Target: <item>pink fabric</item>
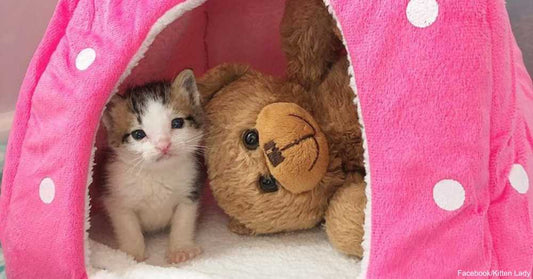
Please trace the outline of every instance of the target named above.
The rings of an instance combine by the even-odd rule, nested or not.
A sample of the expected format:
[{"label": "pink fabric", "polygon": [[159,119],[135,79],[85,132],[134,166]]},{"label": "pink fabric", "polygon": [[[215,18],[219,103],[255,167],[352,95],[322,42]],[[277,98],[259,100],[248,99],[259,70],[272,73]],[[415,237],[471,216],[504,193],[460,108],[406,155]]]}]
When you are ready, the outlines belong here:
[{"label": "pink fabric", "polygon": [[[533,87],[511,33],[503,1],[462,1],[440,0],[437,21],[425,28],[414,27],[406,17],[407,0],[364,1],[332,0],[332,4],[341,24],[353,64],[367,140],[371,179],[371,241],[368,271],[368,278],[448,278],[458,276],[458,270],[531,270],[533,258],[533,189],[521,194],[510,185],[508,176],[513,163],[524,167],[531,183],[533,179]],[[14,126],[10,137],[0,201],[0,237],[6,258],[8,278],[85,278],[84,253],[84,201],[92,144],[103,107],[120,76],[157,19],[182,0],[153,1],[145,0],[106,1],[102,0],[60,1],[46,34],[32,61],[21,89]],[[285,63],[279,44],[278,28],[284,1],[209,0],[206,4],[185,15],[166,29],[124,83],[130,85],[154,79],[168,79],[185,67],[193,67],[198,75],[220,62],[248,62],[264,72],[282,75]],[[461,184],[466,195],[464,203],[456,210],[443,210],[433,200],[433,187],[442,179],[452,179]],[[87,70],[79,71],[75,65],[76,57],[83,48],[94,48],[97,58]],[[51,178],[55,185],[55,196],[51,203],[44,203],[39,196],[39,185],[44,178]]]},{"label": "pink fabric", "polygon": [[[512,164],[522,164],[533,183],[533,109],[533,89],[512,35],[503,1],[463,1],[437,0],[439,9],[436,21],[428,27],[420,28],[410,23],[406,15],[408,1],[337,1],[332,1],[342,26],[353,64],[367,138],[371,176],[372,207],[371,244],[368,272],[368,278],[455,278],[460,271],[531,271],[533,260],[532,206],[533,199],[531,187],[526,194],[521,194],[509,185],[508,175]],[[433,198],[433,186],[443,179],[453,179],[461,184],[465,192],[465,203],[457,210],[447,211],[437,206]]]}]

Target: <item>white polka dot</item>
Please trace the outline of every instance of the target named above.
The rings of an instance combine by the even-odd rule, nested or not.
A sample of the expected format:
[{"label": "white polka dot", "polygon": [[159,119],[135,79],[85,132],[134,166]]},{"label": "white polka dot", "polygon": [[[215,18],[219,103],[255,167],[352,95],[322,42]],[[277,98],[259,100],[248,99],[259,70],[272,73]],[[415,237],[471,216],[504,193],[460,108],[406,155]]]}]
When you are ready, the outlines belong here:
[{"label": "white polka dot", "polygon": [[529,187],[529,180],[528,175],[523,166],[519,164],[514,164],[511,169],[509,176],[509,179],[510,183],[515,190],[522,194],[526,193],[528,191]]},{"label": "white polka dot", "polygon": [[94,49],[90,48],[86,48],[81,51],[77,55],[75,63],[78,70],[85,70],[94,62],[96,57],[96,53]]},{"label": "white polka dot", "polygon": [[429,26],[434,23],[438,16],[439,6],[436,0],[410,0],[407,6],[406,12],[409,22],[415,26],[420,28],[424,28]]},{"label": "white polka dot", "polygon": [[448,179],[439,181],[434,187],[433,190],[433,197],[436,204],[441,208],[445,210],[451,211],[459,209],[464,203],[465,199],[465,191],[462,185],[458,182],[454,180]]},{"label": "white polka dot", "polygon": [[40,184],[39,191],[39,195],[42,201],[47,204],[50,204],[53,200],[55,196],[55,185],[52,179],[47,177],[42,180]]}]

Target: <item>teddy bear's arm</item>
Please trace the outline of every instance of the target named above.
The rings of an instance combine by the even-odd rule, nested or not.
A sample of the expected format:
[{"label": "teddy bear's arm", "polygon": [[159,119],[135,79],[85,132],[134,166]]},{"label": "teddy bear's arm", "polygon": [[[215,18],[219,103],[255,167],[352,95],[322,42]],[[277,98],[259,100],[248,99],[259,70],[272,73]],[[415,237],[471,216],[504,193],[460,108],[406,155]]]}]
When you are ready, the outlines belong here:
[{"label": "teddy bear's arm", "polygon": [[365,188],[365,184],[362,180],[362,177],[354,174],[353,179],[348,179],[344,185],[338,189],[330,201],[325,217],[326,225],[325,223],[326,232],[331,243],[340,251],[346,254],[361,258],[363,254],[362,242],[364,231],[363,227],[364,221],[364,210],[366,203]]}]

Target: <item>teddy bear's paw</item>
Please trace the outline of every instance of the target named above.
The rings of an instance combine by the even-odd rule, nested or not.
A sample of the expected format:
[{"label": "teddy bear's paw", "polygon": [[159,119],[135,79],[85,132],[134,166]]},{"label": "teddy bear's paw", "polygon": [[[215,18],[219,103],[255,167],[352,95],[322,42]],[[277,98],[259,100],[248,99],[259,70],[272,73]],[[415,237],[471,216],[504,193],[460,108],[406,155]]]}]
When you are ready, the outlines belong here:
[{"label": "teddy bear's paw", "polygon": [[229,223],[228,226],[229,230],[234,233],[241,235],[254,235],[255,233],[254,231],[248,228],[244,225],[235,219],[232,218]]},{"label": "teddy bear's paw", "polygon": [[366,203],[365,191],[365,187],[364,183],[360,184],[354,183],[349,183],[338,189],[331,199],[325,216],[326,226],[326,232],[330,241],[337,249],[345,254],[361,258],[363,254],[362,242],[364,234],[363,226],[365,218],[364,212]]},{"label": "teddy bear's paw", "polygon": [[191,245],[191,246],[182,247],[175,249],[170,249],[167,253],[167,261],[172,264],[173,263],[181,263],[189,260],[201,254],[203,251],[200,246],[195,245]]}]

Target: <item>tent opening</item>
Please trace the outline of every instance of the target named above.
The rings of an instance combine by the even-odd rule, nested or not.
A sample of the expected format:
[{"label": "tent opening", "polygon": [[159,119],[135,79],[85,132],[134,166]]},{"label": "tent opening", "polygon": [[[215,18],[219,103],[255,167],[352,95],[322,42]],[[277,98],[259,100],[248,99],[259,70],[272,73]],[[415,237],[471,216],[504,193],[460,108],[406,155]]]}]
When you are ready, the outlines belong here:
[{"label": "tent opening", "polygon": [[[279,28],[286,0],[255,1],[245,0],[189,0],[181,3],[165,13],[155,24],[123,74],[113,94],[124,92],[127,88],[154,81],[171,80],[183,69],[190,68],[198,78],[211,68],[223,63],[242,63],[266,74],[281,77],[285,74],[286,62],[281,46]],[[127,266],[130,273],[170,276],[195,272],[217,274],[227,274],[224,265],[246,261],[252,261],[273,257],[272,262],[263,266],[250,268],[259,274],[265,274],[274,268],[294,269],[298,267],[288,267],[283,263],[287,253],[281,253],[281,257],[276,259],[275,251],[285,246],[294,253],[301,254],[303,258],[298,264],[310,274],[332,274],[318,265],[314,265],[316,250],[327,255],[320,261],[331,261],[335,267],[334,271],[344,275],[358,273],[360,268],[359,261],[344,256],[334,251],[320,227],[295,234],[286,234],[263,237],[244,237],[232,234],[226,227],[228,219],[214,201],[207,186],[205,187],[197,230],[199,245],[214,248],[198,260],[185,264],[183,268],[170,268],[165,259],[167,232],[145,235],[147,259],[144,263],[137,263],[119,251],[101,202],[101,196],[105,194],[105,162],[113,155],[107,144],[105,128],[101,124],[96,136],[92,180],[89,187],[90,207],[87,213],[86,264],[88,271],[96,277],[104,273],[123,272]]]}]

